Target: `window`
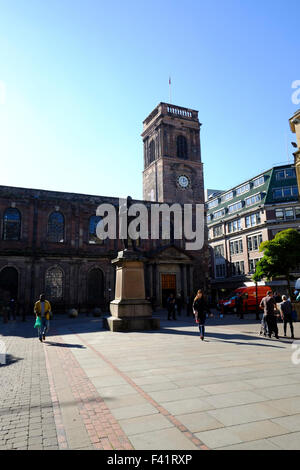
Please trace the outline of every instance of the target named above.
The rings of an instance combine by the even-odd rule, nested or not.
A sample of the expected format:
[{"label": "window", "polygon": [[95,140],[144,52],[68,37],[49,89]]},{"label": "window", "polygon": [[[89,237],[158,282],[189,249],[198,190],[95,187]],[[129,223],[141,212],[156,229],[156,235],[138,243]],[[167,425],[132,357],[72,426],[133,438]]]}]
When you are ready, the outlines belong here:
[{"label": "window", "polygon": [[208,202],[207,206],[209,210],[210,209],[211,209],[217,206],[218,204],[218,199],[215,199],[215,200]]},{"label": "window", "polygon": [[236,189],[236,194],[239,195],[244,193],[250,190],[250,183],[248,183]]},{"label": "window", "polygon": [[21,217],[20,213],[17,209],[13,208],[9,208],[5,210],[3,218],[3,240],[12,240],[10,241],[18,240],[20,239],[21,227]]},{"label": "window", "polygon": [[258,234],[247,238],[248,247],[248,251],[258,251],[259,249],[259,247],[262,242],[262,234]]},{"label": "window", "polygon": [[253,273],[255,272],[257,263],[260,261],[260,258],[255,258],[257,259],[249,259],[249,273]]},{"label": "window", "polygon": [[62,300],[63,296],[63,272],[61,268],[57,267],[53,267],[53,268],[48,269],[46,273],[45,284],[45,293],[49,300],[56,301]]},{"label": "window", "polygon": [[245,272],[244,265],[244,261],[237,261],[232,263],[232,275],[234,276],[243,275]]},{"label": "window", "polygon": [[186,136],[180,135],[177,138],[177,156],[178,158],[187,159],[187,141],[185,137]]},{"label": "window", "polygon": [[249,206],[257,203],[261,201],[261,195],[259,192],[258,194],[251,196],[245,199],[246,206]]},{"label": "window", "polygon": [[292,178],[296,177],[296,173],[294,168],[288,168],[284,169],[275,171],[275,176],[276,180],[279,180]]},{"label": "window", "polygon": [[253,214],[252,214],[245,217],[245,224],[246,228],[255,226],[261,223],[260,213],[258,212]]},{"label": "window", "polygon": [[221,245],[217,245],[213,247],[215,259],[216,258],[224,257],[224,245],[220,244]]},{"label": "window", "polygon": [[149,163],[152,163],[155,159],[155,143],[153,139],[150,143],[149,148]]},{"label": "window", "polygon": [[217,264],[215,267],[215,277],[218,278],[222,278],[226,277],[226,267],[225,263],[221,263],[223,264]]},{"label": "window", "polygon": [[273,190],[273,198],[283,198],[297,196],[298,194],[298,190],[297,186],[289,186],[291,187],[286,187],[278,188]]},{"label": "window", "polygon": [[228,233],[230,233],[235,232],[241,230],[241,219],[238,219],[227,223],[227,229]]},{"label": "window", "polygon": [[284,208],[276,209],[275,212],[275,216],[277,220],[292,220],[299,219],[300,217],[300,207],[297,207],[293,208]]},{"label": "window", "polygon": [[102,217],[98,216],[91,216],[89,220],[89,244],[94,244],[103,245],[104,243],[104,241],[97,237],[96,228],[97,230],[97,225],[102,221]]},{"label": "window", "polygon": [[257,178],[254,180],[253,181],[253,187],[257,187],[263,184],[264,184],[264,176],[260,176],[262,177]]},{"label": "window", "polygon": [[222,225],[217,226],[213,227],[213,237],[217,237],[222,235],[223,234],[223,230]]},{"label": "window", "polygon": [[49,216],[48,221],[48,228],[47,237],[48,241],[56,243],[63,243],[64,241],[64,216],[59,212],[54,212]]},{"label": "window", "polygon": [[233,197],[233,191],[230,192],[221,197],[221,201],[222,203],[232,199]]},{"label": "window", "polygon": [[228,207],[228,212],[231,213],[235,212],[241,209],[242,209],[242,202],[240,201],[236,203],[229,206]]},{"label": "window", "polygon": [[288,220],[294,219],[294,212],[293,208],[285,208],[285,219]]},{"label": "window", "polygon": [[230,254],[233,255],[243,253],[243,246],[242,239],[237,240],[231,241],[229,245],[230,249]]},{"label": "window", "polygon": [[284,209],[276,209],[275,212],[275,216],[277,220],[284,220]]},{"label": "window", "polygon": [[225,209],[224,209],[214,212],[214,219],[217,219],[223,217],[225,214]]}]

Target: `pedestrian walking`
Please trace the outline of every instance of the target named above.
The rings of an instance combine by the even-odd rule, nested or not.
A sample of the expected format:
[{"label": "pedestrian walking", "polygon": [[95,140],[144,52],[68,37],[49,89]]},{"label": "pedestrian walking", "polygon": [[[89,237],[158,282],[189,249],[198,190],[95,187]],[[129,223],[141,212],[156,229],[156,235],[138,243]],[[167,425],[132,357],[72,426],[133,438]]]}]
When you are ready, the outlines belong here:
[{"label": "pedestrian walking", "polygon": [[45,295],[41,293],[39,301],[36,302],[34,306],[34,312],[37,317],[40,317],[41,321],[41,327],[38,328],[38,337],[41,342],[46,339],[45,338],[46,333],[49,331],[50,323],[50,316],[52,315],[51,310],[51,306],[49,301],[45,299]]},{"label": "pedestrian walking", "polygon": [[193,304],[193,311],[195,318],[196,323],[198,323],[199,328],[200,338],[203,342],[205,333],[205,328],[206,312],[210,314],[210,311],[204,297],[203,290],[199,289],[194,299]]},{"label": "pedestrian walking", "polygon": [[278,332],[277,322],[276,317],[276,303],[272,291],[268,291],[266,296],[261,300],[260,307],[264,309],[264,321],[266,322],[268,330],[268,336],[271,338],[273,331],[274,333],[276,338],[279,339]]},{"label": "pedestrian walking", "polygon": [[284,336],[286,336],[287,326],[288,322],[289,323],[291,334],[291,338],[294,338],[294,331],[292,318],[292,314],[293,308],[291,303],[284,294],[282,297],[282,302],[279,304],[280,314],[283,321]]},{"label": "pedestrian walking", "polygon": [[171,293],[167,300],[168,319],[169,320],[171,320],[171,315],[174,321],[175,319],[176,321],[176,317],[175,310],[176,300],[173,293]]}]

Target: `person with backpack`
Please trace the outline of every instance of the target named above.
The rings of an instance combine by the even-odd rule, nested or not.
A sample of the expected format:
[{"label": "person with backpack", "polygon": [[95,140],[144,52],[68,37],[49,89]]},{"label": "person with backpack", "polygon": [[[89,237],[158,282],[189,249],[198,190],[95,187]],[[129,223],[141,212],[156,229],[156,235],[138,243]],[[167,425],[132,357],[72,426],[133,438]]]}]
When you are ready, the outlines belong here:
[{"label": "person with backpack", "polygon": [[210,314],[210,311],[204,297],[203,290],[199,289],[194,299],[193,304],[193,311],[195,318],[196,323],[198,323],[199,328],[200,338],[202,341],[204,340],[205,330],[206,312]]}]

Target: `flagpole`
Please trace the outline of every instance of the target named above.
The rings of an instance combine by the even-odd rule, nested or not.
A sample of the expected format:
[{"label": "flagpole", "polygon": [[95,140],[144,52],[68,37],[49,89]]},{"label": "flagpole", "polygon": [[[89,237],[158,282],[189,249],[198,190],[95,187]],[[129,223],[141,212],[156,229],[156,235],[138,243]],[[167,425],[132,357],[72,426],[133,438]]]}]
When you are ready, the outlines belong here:
[{"label": "flagpole", "polygon": [[171,76],[169,76],[169,103],[172,104],[171,99]]}]

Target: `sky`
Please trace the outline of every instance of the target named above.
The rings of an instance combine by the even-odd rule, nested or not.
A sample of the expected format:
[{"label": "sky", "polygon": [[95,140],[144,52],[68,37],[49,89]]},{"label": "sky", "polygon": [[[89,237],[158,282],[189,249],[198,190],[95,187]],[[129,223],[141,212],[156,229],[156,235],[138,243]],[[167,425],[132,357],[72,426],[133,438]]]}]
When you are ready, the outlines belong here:
[{"label": "sky", "polygon": [[205,188],[228,189],[275,165],[293,161],[291,141],[295,141],[295,135],[290,132],[288,120],[300,107],[299,25],[300,0],[205,0],[114,0],[0,0],[0,184],[5,185],[108,196],[142,198],[143,145],[141,135],[143,121],[160,101],[169,102],[169,79],[171,75],[171,100],[173,104],[198,110],[201,127],[201,143]]}]

